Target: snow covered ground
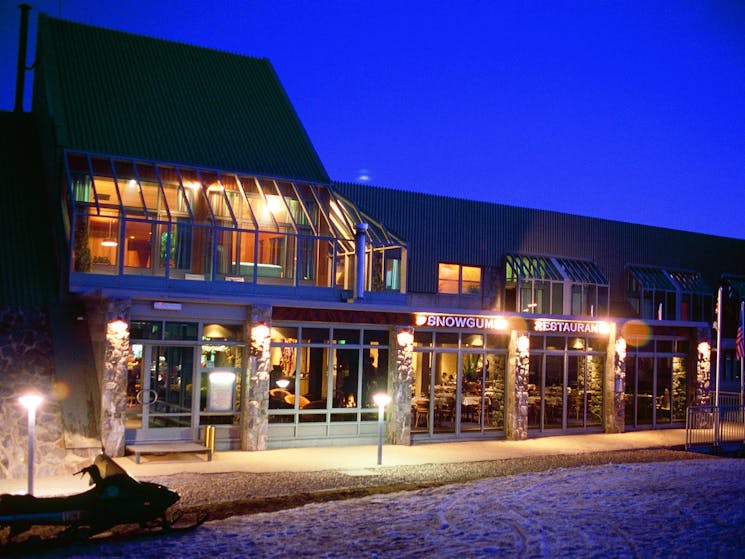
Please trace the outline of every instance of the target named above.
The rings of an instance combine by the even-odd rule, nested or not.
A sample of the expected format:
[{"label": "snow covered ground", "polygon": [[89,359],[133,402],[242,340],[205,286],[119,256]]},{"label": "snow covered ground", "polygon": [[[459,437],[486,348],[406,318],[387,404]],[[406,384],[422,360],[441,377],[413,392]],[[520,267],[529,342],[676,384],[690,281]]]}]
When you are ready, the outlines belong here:
[{"label": "snow covered ground", "polygon": [[123,557],[298,558],[417,558],[540,557],[667,558],[739,558],[745,556],[745,460],[699,459],[664,463],[615,464],[566,469],[485,480],[430,489],[373,496],[365,498],[308,505],[297,509],[239,517],[207,523],[189,533],[55,550],[54,557]]}]

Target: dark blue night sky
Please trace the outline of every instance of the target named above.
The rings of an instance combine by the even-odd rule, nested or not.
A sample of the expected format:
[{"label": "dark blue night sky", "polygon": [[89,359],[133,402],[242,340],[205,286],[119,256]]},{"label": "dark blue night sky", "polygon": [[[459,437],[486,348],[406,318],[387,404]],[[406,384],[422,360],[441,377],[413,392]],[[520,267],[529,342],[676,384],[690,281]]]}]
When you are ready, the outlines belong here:
[{"label": "dark blue night sky", "polygon": [[[71,0],[32,1],[32,42],[38,10],[74,21],[270,59],[333,180],[363,182],[379,185],[745,238],[745,2],[729,1],[492,2],[488,1],[416,2],[268,1],[218,2]],[[0,6],[2,52],[0,110],[13,108],[20,2],[5,1]]]}]

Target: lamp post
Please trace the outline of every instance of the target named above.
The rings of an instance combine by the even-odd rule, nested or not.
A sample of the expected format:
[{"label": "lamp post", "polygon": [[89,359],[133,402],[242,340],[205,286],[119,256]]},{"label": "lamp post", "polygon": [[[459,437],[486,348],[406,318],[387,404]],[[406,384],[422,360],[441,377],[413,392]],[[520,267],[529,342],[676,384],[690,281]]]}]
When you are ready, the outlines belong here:
[{"label": "lamp post", "polygon": [[376,393],[373,397],[373,401],[378,407],[378,415],[379,435],[377,459],[377,464],[381,466],[382,460],[382,450],[384,431],[384,410],[386,405],[391,402],[391,397],[386,393]]},{"label": "lamp post", "polygon": [[43,400],[41,396],[37,394],[29,394],[19,397],[19,402],[27,409],[28,427],[28,472],[27,476],[28,482],[27,494],[33,495],[34,460],[35,442],[35,432],[36,410]]}]

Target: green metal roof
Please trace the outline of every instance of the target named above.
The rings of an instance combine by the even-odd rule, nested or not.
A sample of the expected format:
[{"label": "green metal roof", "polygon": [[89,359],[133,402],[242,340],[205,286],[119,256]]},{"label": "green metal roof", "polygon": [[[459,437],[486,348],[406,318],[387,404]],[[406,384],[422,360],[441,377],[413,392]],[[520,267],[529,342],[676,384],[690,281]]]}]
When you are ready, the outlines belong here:
[{"label": "green metal roof", "polygon": [[329,178],[275,72],[269,61],[64,21],[40,14],[39,25],[33,111],[50,115],[54,123],[58,143],[64,148],[215,168],[233,169],[257,175],[299,179],[328,183]]}]

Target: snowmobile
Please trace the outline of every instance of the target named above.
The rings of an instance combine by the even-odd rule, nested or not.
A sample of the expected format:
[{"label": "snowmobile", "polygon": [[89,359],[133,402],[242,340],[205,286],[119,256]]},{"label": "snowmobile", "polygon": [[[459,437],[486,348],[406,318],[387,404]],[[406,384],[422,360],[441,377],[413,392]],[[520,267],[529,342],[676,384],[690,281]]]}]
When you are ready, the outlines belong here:
[{"label": "snowmobile", "polygon": [[171,529],[175,520],[167,516],[166,510],[179,500],[179,494],[159,484],[138,481],[131,477],[110,457],[103,453],[95,458],[94,463],[82,469],[74,475],[89,475],[92,488],[82,493],[57,497],[36,497],[26,494],[22,495],[0,494],[0,532],[9,527],[8,540],[36,526],[59,526],[64,528],[64,532],[89,537],[105,532],[118,525],[137,524],[142,530],[152,531],[154,527],[164,530]]}]

